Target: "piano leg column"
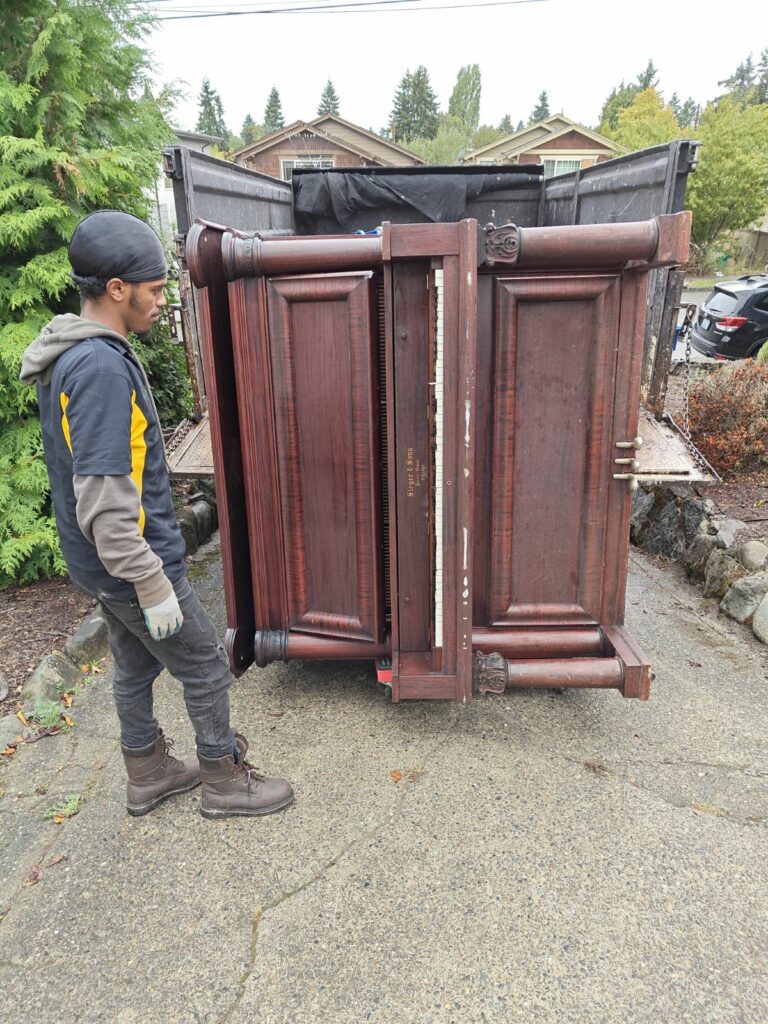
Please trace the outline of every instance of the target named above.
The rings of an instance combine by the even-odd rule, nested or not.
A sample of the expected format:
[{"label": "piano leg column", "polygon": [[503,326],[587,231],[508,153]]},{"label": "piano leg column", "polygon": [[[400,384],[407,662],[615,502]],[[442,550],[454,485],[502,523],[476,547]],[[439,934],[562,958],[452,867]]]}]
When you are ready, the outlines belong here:
[{"label": "piano leg column", "polygon": [[485,654],[478,652],[473,656],[473,689],[475,693],[503,693],[509,688],[560,688],[571,687],[624,689],[624,665],[620,657],[593,657],[527,660],[508,660],[498,653]]}]

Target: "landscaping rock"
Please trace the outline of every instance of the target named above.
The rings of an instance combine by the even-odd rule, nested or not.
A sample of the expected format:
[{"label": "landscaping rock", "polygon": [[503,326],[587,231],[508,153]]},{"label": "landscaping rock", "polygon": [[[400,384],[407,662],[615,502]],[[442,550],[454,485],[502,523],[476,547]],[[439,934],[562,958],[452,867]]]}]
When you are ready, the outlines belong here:
[{"label": "landscaping rock", "polygon": [[732,548],[737,546],[740,539],[746,538],[739,535],[748,535],[748,527],[744,522],[733,519],[725,519],[717,532],[717,546],[723,549]]},{"label": "landscaping rock", "polygon": [[679,525],[679,511],[675,500],[669,500],[662,508],[651,524],[647,534],[642,544],[643,549],[652,554],[661,555],[676,560],[680,558],[685,550],[685,546]]},{"label": "landscaping rock", "polygon": [[738,553],[739,560],[749,572],[756,572],[765,568],[768,563],[768,545],[758,541],[748,541],[739,548]]},{"label": "landscaping rock", "polygon": [[753,634],[762,642],[768,644],[768,596],[765,596],[755,612],[752,623]]},{"label": "landscaping rock", "polygon": [[699,531],[701,524],[707,520],[708,511],[706,503],[702,500],[689,497],[683,501],[681,508],[681,514],[682,524],[686,545],[690,545]]},{"label": "landscaping rock", "polygon": [[704,578],[706,566],[709,558],[716,545],[716,536],[707,533],[703,527],[696,535],[683,556],[683,564],[689,576],[700,580]]},{"label": "landscaping rock", "polygon": [[211,535],[216,527],[216,510],[205,500],[198,500],[188,506],[195,518],[198,542],[200,544],[204,543]]},{"label": "landscaping rock", "polygon": [[33,704],[41,700],[57,700],[60,694],[64,690],[70,689],[82,682],[82,674],[64,654],[56,652],[45,657],[25,683],[21,691],[21,697],[24,702]]},{"label": "landscaping rock", "polygon": [[653,491],[647,492],[641,488],[634,492],[632,503],[632,508],[630,524],[630,532],[631,540],[635,543],[639,543],[642,534],[648,525],[648,516],[655,503],[655,495]]},{"label": "landscaping rock", "polygon": [[9,687],[4,675],[0,671],[0,701],[4,700],[8,695],[9,691]]},{"label": "landscaping rock", "polygon": [[194,512],[187,506],[177,510],[177,518],[181,532],[185,542],[187,555],[193,554],[197,551],[199,544],[197,529],[197,521]]},{"label": "landscaping rock", "polygon": [[0,719],[0,750],[4,749],[19,736],[24,734],[24,728],[18,719],[15,715],[6,715]]},{"label": "landscaping rock", "polygon": [[737,580],[745,575],[746,571],[743,566],[725,551],[715,547],[712,551],[706,564],[705,571],[704,596],[722,599]]},{"label": "landscaping rock", "polygon": [[720,605],[720,610],[742,624],[752,617],[763,599],[768,592],[768,572],[760,572],[754,575],[744,577],[736,581],[726,594]]},{"label": "landscaping rock", "polygon": [[107,630],[106,621],[100,613],[94,612],[83,621],[65,646],[65,654],[75,665],[80,666],[96,662],[106,654],[108,647]]}]

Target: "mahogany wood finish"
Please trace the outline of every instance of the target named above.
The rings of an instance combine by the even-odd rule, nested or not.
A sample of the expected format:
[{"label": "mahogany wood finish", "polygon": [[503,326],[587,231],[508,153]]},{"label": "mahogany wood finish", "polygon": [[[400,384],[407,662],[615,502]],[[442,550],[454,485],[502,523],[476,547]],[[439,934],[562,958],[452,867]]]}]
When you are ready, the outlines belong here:
[{"label": "mahogany wood finish", "polygon": [[[201,224],[189,237],[190,267],[203,312],[205,368],[209,388],[229,620],[238,642],[249,628],[251,647],[238,647],[237,666],[286,658],[392,658],[392,699],[470,699],[473,692],[523,687],[592,686],[647,700],[652,675],[647,660],[623,627],[631,491],[615,460],[633,453],[616,445],[637,435],[647,269],[686,259],[691,217],[682,214],[647,222],[550,228],[478,227],[475,221],[435,225],[384,225],[381,237],[260,238]],[[435,488],[437,290],[442,278],[443,419],[439,426],[443,455],[443,493]],[[438,526],[442,529],[442,638],[439,642],[434,597]],[[385,554],[389,557],[389,594],[385,593]]]},{"label": "mahogany wood finish", "polygon": [[267,290],[282,519],[285,531],[285,569],[289,628],[343,638],[379,641],[384,629],[381,553],[381,531],[375,310],[372,274],[360,274],[270,279]]},{"label": "mahogany wood finish", "polygon": [[253,662],[253,635],[255,626],[248,522],[245,501],[242,441],[239,427],[236,394],[236,382],[229,303],[221,259],[222,229],[195,223],[187,235],[186,256],[192,281],[198,289],[201,351],[207,391],[218,510],[228,628],[225,643],[232,672],[238,676]]}]

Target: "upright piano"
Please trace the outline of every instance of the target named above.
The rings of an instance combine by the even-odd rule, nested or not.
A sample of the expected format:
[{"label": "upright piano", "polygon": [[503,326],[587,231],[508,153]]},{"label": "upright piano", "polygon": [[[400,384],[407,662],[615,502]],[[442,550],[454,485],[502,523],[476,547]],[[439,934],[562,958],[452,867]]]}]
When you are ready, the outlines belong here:
[{"label": "upright piano", "polygon": [[640,377],[648,270],[685,261],[690,237],[690,213],[631,223],[533,228],[482,226],[472,219],[453,224],[383,225],[380,234],[308,237],[249,234],[199,221],[189,232],[185,254],[197,295],[216,480],[228,621],[227,646],[233,671],[287,659],[371,659],[392,700],[445,699],[467,703],[475,694],[519,687],[599,687],[647,700],[652,670],[623,624],[632,492],[636,487]]}]

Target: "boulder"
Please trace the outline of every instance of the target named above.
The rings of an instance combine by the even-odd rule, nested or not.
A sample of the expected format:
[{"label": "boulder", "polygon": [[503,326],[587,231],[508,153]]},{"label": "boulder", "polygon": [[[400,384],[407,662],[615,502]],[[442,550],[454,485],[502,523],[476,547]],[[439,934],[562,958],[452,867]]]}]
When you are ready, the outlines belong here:
[{"label": "boulder", "polygon": [[643,549],[652,554],[661,555],[673,560],[677,560],[682,556],[685,546],[680,525],[679,509],[673,498],[665,503],[651,524],[642,544]]},{"label": "boulder", "polygon": [[739,542],[747,539],[749,531],[747,526],[744,522],[733,519],[726,519],[722,523],[719,528],[717,535],[717,547],[724,549],[733,548],[738,546]]},{"label": "boulder", "polygon": [[184,507],[177,510],[177,518],[180,529],[185,542],[187,555],[193,554],[198,550],[199,542],[197,528],[197,520],[194,513],[190,507]]},{"label": "boulder", "polygon": [[18,737],[24,735],[25,729],[15,715],[11,714],[0,718],[0,750],[3,750]]},{"label": "boulder", "polygon": [[715,547],[708,558],[705,568],[704,596],[722,599],[733,584],[746,573],[744,567],[729,554],[720,548]]},{"label": "boulder", "polygon": [[196,527],[197,531],[198,543],[204,543],[211,535],[216,527],[216,510],[205,500],[201,499],[193,503],[189,506],[195,518]]},{"label": "boulder", "polygon": [[709,558],[716,545],[716,537],[706,532],[707,528],[703,527],[696,535],[683,556],[683,564],[689,576],[698,579],[703,579],[705,575],[705,569]]},{"label": "boulder", "polygon": [[638,543],[648,524],[648,518],[655,502],[654,491],[646,492],[642,487],[633,493],[630,526],[630,536],[633,543]]},{"label": "boulder", "polygon": [[744,567],[750,572],[757,572],[765,568],[768,563],[768,545],[759,541],[753,540],[742,544],[738,551],[738,557]]},{"label": "boulder", "polygon": [[765,596],[761,602],[754,614],[752,622],[752,627],[754,635],[763,643],[768,644],[768,596]]},{"label": "boulder", "polygon": [[686,546],[690,545],[699,531],[702,523],[706,521],[708,515],[708,511],[705,502],[699,499],[689,497],[684,500],[681,506],[681,513],[682,525]]},{"label": "boulder", "polygon": [[8,696],[9,690],[9,686],[1,670],[0,673],[0,702],[4,700]]},{"label": "boulder", "polygon": [[65,654],[75,665],[80,666],[98,661],[105,655],[108,649],[108,642],[106,621],[100,613],[94,612],[83,621],[65,646]]},{"label": "boulder", "polygon": [[754,575],[744,577],[736,581],[726,594],[720,605],[720,610],[742,624],[752,617],[763,599],[768,592],[768,572],[760,572]]},{"label": "boulder", "polygon": [[21,691],[22,700],[27,704],[34,704],[41,700],[57,700],[61,692],[71,689],[80,684],[83,678],[82,674],[65,655],[58,652],[54,652],[43,659],[36,669],[28,678]]}]

